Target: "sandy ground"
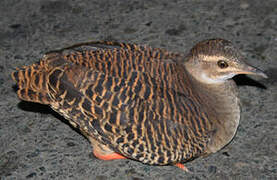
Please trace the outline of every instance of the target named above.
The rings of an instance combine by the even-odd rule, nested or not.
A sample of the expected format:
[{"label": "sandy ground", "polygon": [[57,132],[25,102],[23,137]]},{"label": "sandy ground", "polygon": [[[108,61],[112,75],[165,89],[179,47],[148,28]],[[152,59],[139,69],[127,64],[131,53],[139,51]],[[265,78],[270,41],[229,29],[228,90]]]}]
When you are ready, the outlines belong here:
[{"label": "sandy ground", "polygon": [[[0,0],[0,155],[0,179],[94,179],[98,180],[115,179],[158,179],[162,180],[183,179],[277,179],[277,130],[276,126],[277,110],[277,0],[262,1],[258,0],[225,1],[221,0],[176,0],[172,1],[162,0],[125,1],[121,0],[113,1],[101,0],[57,0],[53,1],[35,0]],[[144,165],[138,162],[127,160],[119,160],[106,162],[96,159],[92,154],[92,149],[88,141],[81,135],[73,129],[49,108],[32,103],[21,102],[16,96],[10,74],[17,67],[24,65],[29,65],[39,60],[45,52],[74,44],[79,42],[95,40],[113,40],[130,42],[166,48],[170,50],[185,53],[199,40],[217,37],[229,39],[243,51],[249,63],[262,69],[269,75],[269,79],[241,76],[236,79],[238,83],[242,105],[241,123],[236,136],[232,142],[221,151],[206,158],[198,159],[185,164],[192,173],[186,173],[175,167],[167,166],[161,167]]]}]

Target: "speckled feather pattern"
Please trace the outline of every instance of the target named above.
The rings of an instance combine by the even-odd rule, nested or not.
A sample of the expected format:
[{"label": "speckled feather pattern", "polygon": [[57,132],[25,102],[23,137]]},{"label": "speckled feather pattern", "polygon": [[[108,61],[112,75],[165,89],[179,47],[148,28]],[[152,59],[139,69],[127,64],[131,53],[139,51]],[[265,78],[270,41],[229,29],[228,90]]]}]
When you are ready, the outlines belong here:
[{"label": "speckled feather pattern", "polygon": [[165,50],[130,44],[101,41],[81,44],[46,54],[38,63],[19,69],[11,75],[17,83],[19,88],[17,93],[20,99],[49,105],[56,111],[62,115],[75,127],[79,129],[86,137],[91,137],[112,150],[125,156],[149,164],[162,165],[188,161],[206,153],[208,144],[214,130],[213,121],[209,116],[207,108],[203,107],[204,102],[195,91],[192,81],[183,64],[186,58],[181,54],[169,52]]}]

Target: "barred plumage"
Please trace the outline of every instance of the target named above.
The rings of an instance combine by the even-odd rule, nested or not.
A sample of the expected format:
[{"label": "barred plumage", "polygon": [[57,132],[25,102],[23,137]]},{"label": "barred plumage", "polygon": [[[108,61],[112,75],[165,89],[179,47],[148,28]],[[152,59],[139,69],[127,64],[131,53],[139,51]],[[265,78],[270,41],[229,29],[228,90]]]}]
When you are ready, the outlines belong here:
[{"label": "barred plumage", "polygon": [[[184,162],[220,149],[232,139],[237,128],[240,113],[235,84],[230,80],[213,84],[203,82],[201,78],[201,71],[205,72],[205,67],[210,71],[216,71],[208,78],[220,78],[229,72],[221,72],[215,69],[209,69],[207,63],[213,63],[222,58],[229,61],[232,73],[236,74],[245,73],[265,75],[240,61],[241,55],[231,46],[230,42],[220,39],[202,41],[194,47],[187,56],[179,53],[174,53],[161,49],[138,45],[103,41],[79,44],[46,54],[38,63],[18,69],[12,75],[19,88],[17,92],[20,99],[49,105],[56,111],[62,115],[75,127],[80,129],[91,142],[94,148],[101,147],[101,153],[110,153],[115,152],[128,158],[137,160],[148,164],[163,165]],[[202,66],[203,59],[208,62]]]}]

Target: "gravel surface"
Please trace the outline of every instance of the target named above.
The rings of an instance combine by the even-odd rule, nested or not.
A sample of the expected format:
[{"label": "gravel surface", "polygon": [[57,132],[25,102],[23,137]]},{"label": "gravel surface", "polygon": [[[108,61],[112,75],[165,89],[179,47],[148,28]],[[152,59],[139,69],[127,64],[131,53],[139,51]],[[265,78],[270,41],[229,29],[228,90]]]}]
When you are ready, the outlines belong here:
[{"label": "gravel surface", "polygon": [[[123,180],[158,179],[163,180],[186,179],[277,179],[277,127],[276,123],[277,113],[277,0],[246,0],[234,1],[212,0],[208,1],[202,0],[143,0],[139,1],[109,0],[54,0],[50,1],[42,0],[0,0],[0,156],[0,179],[94,179],[98,180],[115,179]],[[24,65],[29,65],[39,60],[45,52],[74,44],[79,42],[97,40],[112,40],[144,44],[185,53],[197,42],[201,40],[216,37],[229,39],[243,51],[249,63],[262,69],[269,75],[270,79],[263,79],[256,77],[240,76],[236,78],[239,88],[242,106],[241,122],[236,136],[230,144],[222,150],[205,158],[200,158],[186,164],[191,173],[186,173],[176,167],[168,166],[150,166],[129,160],[102,161],[95,158],[92,154],[92,149],[88,141],[77,131],[72,128],[58,115],[46,106],[20,101],[15,94],[10,73],[17,67]]]}]

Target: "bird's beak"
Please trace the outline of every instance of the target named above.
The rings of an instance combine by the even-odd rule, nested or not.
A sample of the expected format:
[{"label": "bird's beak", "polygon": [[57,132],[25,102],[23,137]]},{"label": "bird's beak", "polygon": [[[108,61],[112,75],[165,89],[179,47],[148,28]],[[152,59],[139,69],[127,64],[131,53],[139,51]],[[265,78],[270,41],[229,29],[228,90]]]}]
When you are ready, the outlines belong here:
[{"label": "bird's beak", "polygon": [[261,76],[264,78],[268,78],[268,76],[261,70],[252,66],[247,64],[243,64],[242,67],[238,68],[240,69],[238,73],[239,74],[247,74]]}]

